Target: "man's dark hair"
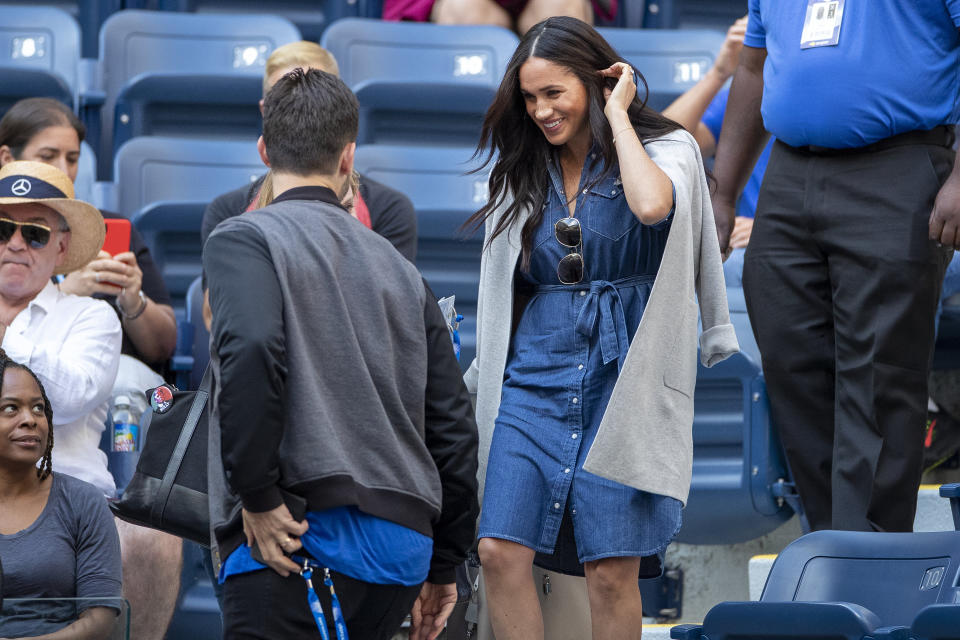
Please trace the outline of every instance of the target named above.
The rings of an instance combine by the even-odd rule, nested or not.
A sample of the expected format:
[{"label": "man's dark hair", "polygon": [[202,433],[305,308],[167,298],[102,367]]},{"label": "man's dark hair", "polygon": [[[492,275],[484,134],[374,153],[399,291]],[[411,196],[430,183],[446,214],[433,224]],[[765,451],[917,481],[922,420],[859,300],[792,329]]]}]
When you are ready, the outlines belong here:
[{"label": "man's dark hair", "polygon": [[271,168],[276,171],[302,176],[319,173],[329,175],[336,173],[338,160],[345,146],[356,139],[358,128],[358,103],[350,89],[337,77],[322,70],[297,68],[283,76],[268,93],[263,103],[263,138]]}]

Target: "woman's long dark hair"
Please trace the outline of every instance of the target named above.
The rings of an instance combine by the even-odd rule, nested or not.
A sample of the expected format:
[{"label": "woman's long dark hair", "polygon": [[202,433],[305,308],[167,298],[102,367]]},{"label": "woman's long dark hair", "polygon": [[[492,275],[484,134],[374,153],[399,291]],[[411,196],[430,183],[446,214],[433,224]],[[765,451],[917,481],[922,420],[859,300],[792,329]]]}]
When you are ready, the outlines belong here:
[{"label": "woman's long dark hair", "polygon": [[52,449],[54,444],[52,407],[42,384],[34,372],[27,366],[9,358],[3,349],[0,349],[0,392],[2,392],[3,379],[7,369],[20,369],[30,374],[38,386],[44,405],[44,414],[48,424],[48,434],[46,446],[40,465],[37,469],[37,474],[40,480],[46,479],[52,471]]},{"label": "woman's long dark hair", "polygon": [[[510,61],[493,102],[486,113],[475,156],[486,156],[484,163],[476,172],[483,170],[497,156],[489,177],[489,201],[468,219],[464,226],[476,229],[512,194],[513,199],[494,228],[491,240],[515,225],[522,211],[529,209],[531,213],[521,232],[521,267],[526,270],[529,265],[533,234],[543,218],[542,206],[546,196],[548,154],[551,146],[538,126],[528,117],[519,82],[519,69],[531,57],[542,58],[566,68],[579,78],[586,89],[589,103],[588,126],[606,172],[610,171],[617,159],[609,124],[604,114],[605,101],[603,92],[607,79],[596,73],[618,62],[627,62],[592,27],[578,19],[558,16],[549,18],[532,27],[523,38]],[[637,95],[628,109],[628,116],[641,141],[657,138],[682,127],[646,106],[648,91],[644,77],[638,73]]]}]

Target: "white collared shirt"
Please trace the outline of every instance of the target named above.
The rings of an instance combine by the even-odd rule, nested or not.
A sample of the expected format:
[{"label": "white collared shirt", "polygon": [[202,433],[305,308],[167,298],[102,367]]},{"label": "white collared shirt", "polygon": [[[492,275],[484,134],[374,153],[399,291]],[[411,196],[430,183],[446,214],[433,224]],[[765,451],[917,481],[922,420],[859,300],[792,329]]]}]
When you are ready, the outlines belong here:
[{"label": "white collared shirt", "polygon": [[55,284],[50,282],[14,319],[5,332],[2,347],[11,359],[30,367],[41,380],[53,410],[54,426],[53,470],[90,482],[111,498],[116,494],[115,482],[107,467],[107,456],[99,447],[108,409],[108,402],[117,372],[122,338],[122,328],[114,310],[102,300],[61,293]]}]

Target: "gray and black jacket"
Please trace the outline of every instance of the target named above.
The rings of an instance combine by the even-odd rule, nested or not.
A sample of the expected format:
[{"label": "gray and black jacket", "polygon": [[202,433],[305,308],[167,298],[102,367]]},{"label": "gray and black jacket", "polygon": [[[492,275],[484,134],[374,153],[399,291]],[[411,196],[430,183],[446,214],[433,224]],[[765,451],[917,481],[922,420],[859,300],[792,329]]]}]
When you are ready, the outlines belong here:
[{"label": "gray and black jacket", "polygon": [[286,493],[305,499],[307,511],[349,505],[435,538],[430,582],[453,582],[453,568],[462,561],[473,540],[477,513],[477,431],[472,409],[439,307],[416,268],[383,239],[344,211],[331,189],[305,186],[282,193],[271,205],[222,222],[209,238],[203,254],[212,310],[211,365],[214,378],[209,441],[211,519],[222,559],[242,542],[241,506],[258,513],[280,506]]}]

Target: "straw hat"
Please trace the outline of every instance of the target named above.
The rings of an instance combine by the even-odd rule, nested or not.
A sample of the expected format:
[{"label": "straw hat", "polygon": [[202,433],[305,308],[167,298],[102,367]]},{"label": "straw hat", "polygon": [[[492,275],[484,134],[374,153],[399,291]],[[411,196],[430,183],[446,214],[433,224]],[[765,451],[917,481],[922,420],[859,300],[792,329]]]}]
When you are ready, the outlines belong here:
[{"label": "straw hat", "polygon": [[103,244],[105,235],[105,226],[100,212],[90,204],[75,199],[73,183],[66,174],[51,165],[30,161],[15,161],[0,167],[0,205],[39,203],[56,211],[65,219],[70,231],[70,239],[67,254],[62,264],[55,270],[54,274],[65,274],[84,266],[97,255]]}]

